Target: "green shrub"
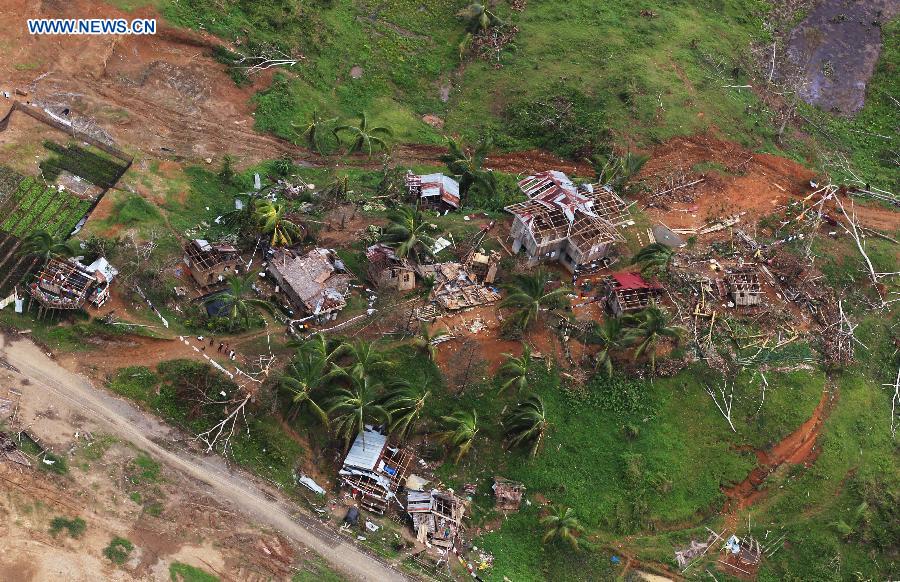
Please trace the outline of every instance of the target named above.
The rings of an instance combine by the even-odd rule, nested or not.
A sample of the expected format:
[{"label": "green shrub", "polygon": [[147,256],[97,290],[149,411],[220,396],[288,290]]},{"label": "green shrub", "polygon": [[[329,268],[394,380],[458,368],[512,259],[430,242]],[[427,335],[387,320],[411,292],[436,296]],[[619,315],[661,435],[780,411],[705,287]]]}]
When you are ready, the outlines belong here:
[{"label": "green shrub", "polygon": [[103,551],[104,556],[117,565],[121,565],[125,563],[134,547],[131,541],[124,538],[116,536],[111,541],[107,547]]},{"label": "green shrub", "polygon": [[179,562],[173,562],[170,566],[169,571],[172,582],[218,582],[219,578],[201,569]]},{"label": "green shrub", "polygon": [[56,517],[51,521],[50,532],[55,538],[58,533],[64,529],[68,531],[69,536],[73,538],[79,538],[84,532],[86,528],[86,522],[79,517],[70,519],[63,517]]}]

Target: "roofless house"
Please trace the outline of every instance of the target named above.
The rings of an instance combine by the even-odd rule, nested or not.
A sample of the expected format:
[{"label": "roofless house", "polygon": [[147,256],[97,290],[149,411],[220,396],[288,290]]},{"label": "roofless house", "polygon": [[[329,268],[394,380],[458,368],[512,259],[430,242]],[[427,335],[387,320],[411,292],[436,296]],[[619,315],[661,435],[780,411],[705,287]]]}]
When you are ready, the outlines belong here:
[{"label": "roofless house", "polygon": [[86,266],[73,259],[65,260],[51,258],[42,269],[28,288],[30,296],[39,304],[41,314],[52,309],[67,310],[81,309],[87,303],[100,308],[109,298],[109,287],[113,279],[119,273],[103,258],[99,258],[90,265]]},{"label": "roofless house", "polygon": [[618,317],[624,314],[641,310],[647,307],[659,296],[663,293],[664,289],[658,282],[645,280],[639,273],[631,272],[622,272],[612,274],[604,280],[604,289],[606,306],[612,314]]},{"label": "roofless house", "polygon": [[519,187],[529,200],[506,207],[505,210],[514,215],[511,233],[513,254],[524,249],[531,267],[541,262],[559,262],[572,272],[609,256],[614,244],[625,240],[618,231],[618,227],[629,223],[627,207],[624,201],[606,186],[586,184],[576,186],[563,172],[547,171],[520,180]]}]

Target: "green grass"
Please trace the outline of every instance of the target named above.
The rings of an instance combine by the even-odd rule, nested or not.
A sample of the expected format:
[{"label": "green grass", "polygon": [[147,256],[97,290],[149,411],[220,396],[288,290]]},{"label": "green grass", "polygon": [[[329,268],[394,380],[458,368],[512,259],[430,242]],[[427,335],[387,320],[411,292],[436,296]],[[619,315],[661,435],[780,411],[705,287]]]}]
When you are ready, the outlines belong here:
[{"label": "green grass", "polygon": [[172,582],[219,582],[218,577],[199,568],[178,562],[173,562],[169,568],[170,577]]},{"label": "green grass", "polygon": [[302,570],[293,575],[290,582],[342,582],[346,579],[341,575],[328,567],[327,563],[321,558],[306,560],[302,565]]}]

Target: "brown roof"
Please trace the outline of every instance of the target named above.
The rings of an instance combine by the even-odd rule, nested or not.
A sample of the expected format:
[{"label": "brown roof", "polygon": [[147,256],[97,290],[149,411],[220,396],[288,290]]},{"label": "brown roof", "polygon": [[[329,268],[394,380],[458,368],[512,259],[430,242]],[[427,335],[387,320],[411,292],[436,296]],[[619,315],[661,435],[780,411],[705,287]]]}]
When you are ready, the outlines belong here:
[{"label": "brown roof", "polygon": [[300,299],[304,307],[312,313],[319,313],[335,309],[342,309],[346,302],[344,297],[348,290],[351,277],[346,274],[337,272],[334,263],[334,252],[325,249],[317,248],[301,257],[287,250],[277,250],[269,264],[269,269],[278,273],[284,281],[284,285],[290,287]]}]

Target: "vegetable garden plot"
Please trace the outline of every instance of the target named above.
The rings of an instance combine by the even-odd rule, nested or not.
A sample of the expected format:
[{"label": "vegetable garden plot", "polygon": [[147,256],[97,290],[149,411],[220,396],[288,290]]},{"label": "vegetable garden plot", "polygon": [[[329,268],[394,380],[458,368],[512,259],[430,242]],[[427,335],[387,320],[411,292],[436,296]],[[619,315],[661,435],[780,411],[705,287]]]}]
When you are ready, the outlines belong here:
[{"label": "vegetable garden plot", "polygon": [[56,187],[34,177],[25,177],[6,168],[0,167],[0,296],[6,296],[37,262],[33,257],[23,256],[19,251],[23,239],[36,232],[45,231],[58,240],[65,240],[91,207],[91,202],[77,197],[65,191],[59,192]]},{"label": "vegetable garden plot", "polygon": [[77,144],[70,144],[64,147],[49,140],[44,142],[44,147],[53,154],[40,163],[40,167],[48,181],[55,182],[61,172],[66,171],[104,189],[112,187],[127,168],[121,161],[116,160],[96,149]]}]

